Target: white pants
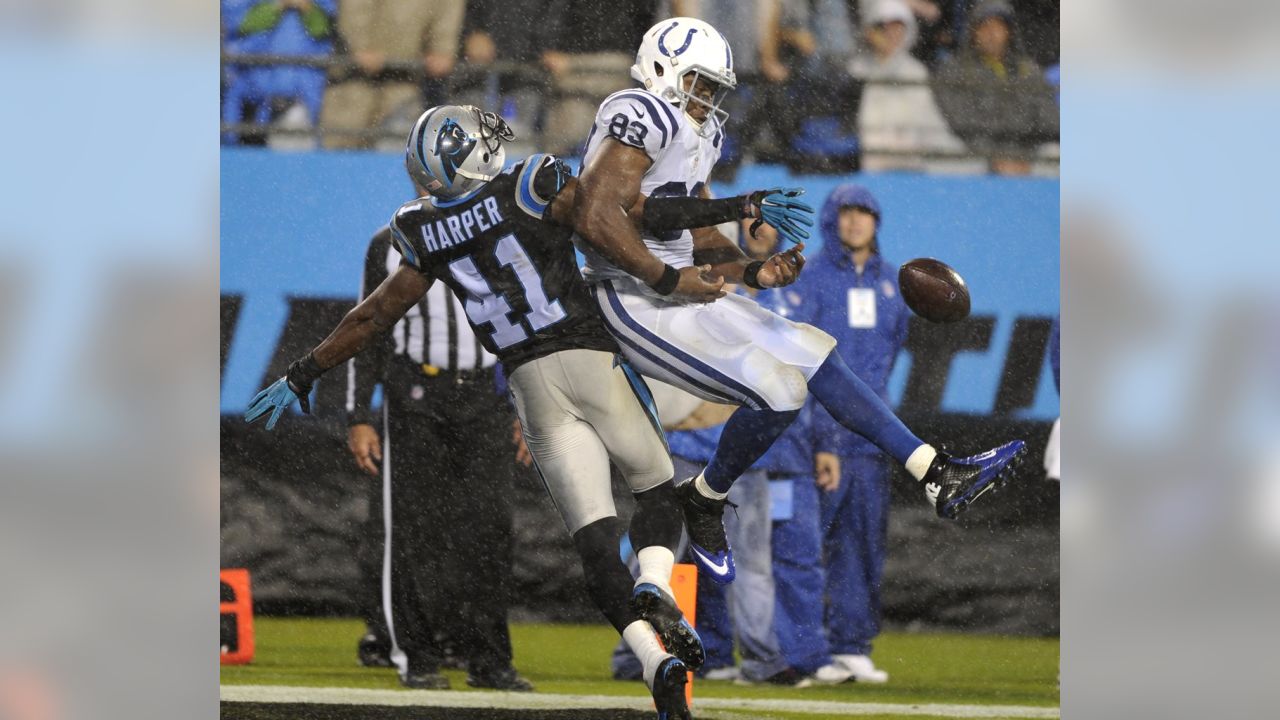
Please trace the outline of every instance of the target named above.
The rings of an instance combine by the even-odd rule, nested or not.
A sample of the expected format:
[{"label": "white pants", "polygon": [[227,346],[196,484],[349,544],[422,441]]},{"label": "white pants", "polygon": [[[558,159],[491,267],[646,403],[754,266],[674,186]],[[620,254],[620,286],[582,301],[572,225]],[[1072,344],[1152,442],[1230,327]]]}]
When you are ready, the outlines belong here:
[{"label": "white pants", "polygon": [[837,344],[833,337],[810,325],[791,321],[762,307],[749,298],[732,294],[708,304],[689,304],[671,301],[652,293],[638,280],[627,278],[600,281],[592,288],[607,325],[619,342],[629,362],[641,373],[678,387],[709,401],[780,411],[801,409],[808,395],[807,383]]},{"label": "white pants", "polygon": [[645,492],[673,478],[674,470],[649,392],[638,375],[629,374],[614,354],[592,350],[566,350],[530,361],[517,368],[508,378],[526,443],[544,483],[571,534],[598,520],[616,515],[610,480],[610,460],[617,467],[633,492]]}]

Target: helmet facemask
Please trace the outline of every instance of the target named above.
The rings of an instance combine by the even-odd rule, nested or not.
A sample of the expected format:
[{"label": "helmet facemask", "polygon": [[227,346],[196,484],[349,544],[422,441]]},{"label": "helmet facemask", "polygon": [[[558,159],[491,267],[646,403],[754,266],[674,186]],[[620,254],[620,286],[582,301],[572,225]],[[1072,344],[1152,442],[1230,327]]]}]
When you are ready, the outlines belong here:
[{"label": "helmet facemask", "polygon": [[482,111],[472,106],[477,114],[480,127],[480,139],[489,153],[497,153],[501,146],[501,142],[512,142],[515,138],[514,132],[502,117],[492,112]]},{"label": "helmet facemask", "polygon": [[[697,127],[699,135],[710,138],[714,131],[725,126],[729,113],[720,107],[735,85],[724,83],[725,77],[708,71],[700,65],[694,65],[677,80],[673,89],[680,109],[687,114]],[[697,92],[700,83],[709,84],[713,89],[709,99],[703,99]],[[706,116],[700,123],[689,110],[700,107],[706,110]],[[686,79],[689,79],[688,90],[684,88]]]},{"label": "helmet facemask", "polygon": [[[478,142],[483,145],[482,163],[490,164],[490,156],[505,158],[505,151],[502,147],[502,142],[509,142],[515,139],[514,133],[504,119],[492,112],[483,111],[474,106],[461,106],[474,114],[475,125],[470,128],[470,132],[464,131],[466,143],[473,145]],[[487,182],[497,175],[470,171],[465,167],[459,167],[456,174],[472,179]],[[501,170],[501,160],[498,164],[498,170]],[[453,126],[458,127],[456,121]]]}]

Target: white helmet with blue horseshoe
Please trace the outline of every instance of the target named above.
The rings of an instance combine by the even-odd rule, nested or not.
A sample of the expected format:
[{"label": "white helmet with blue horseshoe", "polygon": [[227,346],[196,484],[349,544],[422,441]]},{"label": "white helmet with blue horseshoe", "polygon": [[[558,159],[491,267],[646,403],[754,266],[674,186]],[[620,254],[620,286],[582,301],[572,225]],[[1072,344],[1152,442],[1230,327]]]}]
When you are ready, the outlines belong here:
[{"label": "white helmet with blue horseshoe", "polygon": [[442,105],[427,109],[417,120],[408,138],[405,161],[407,170],[415,183],[435,197],[447,200],[467,195],[499,175],[505,165],[505,149],[501,143],[514,140],[514,133],[502,118],[492,112],[485,112],[474,106]]},{"label": "white helmet with blue horseshoe", "polygon": [[[709,135],[727,119],[728,114],[719,107],[728,92],[736,86],[732,52],[725,37],[710,24],[694,18],[676,17],[659,22],[645,33],[631,72],[632,77],[669,102],[677,105],[688,115],[690,103],[706,107],[707,118],[716,117],[717,123],[699,122],[690,114],[701,135]],[[701,78],[713,82],[714,92],[708,101],[690,92]],[[692,78],[686,91],[685,77],[691,74]]]}]

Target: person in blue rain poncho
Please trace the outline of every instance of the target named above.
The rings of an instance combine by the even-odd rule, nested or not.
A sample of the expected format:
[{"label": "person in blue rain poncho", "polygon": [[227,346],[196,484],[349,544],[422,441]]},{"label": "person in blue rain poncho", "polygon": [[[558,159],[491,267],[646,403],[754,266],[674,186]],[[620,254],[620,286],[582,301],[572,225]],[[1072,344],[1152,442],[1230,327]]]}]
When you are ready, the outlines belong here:
[{"label": "person in blue rain poncho", "polygon": [[[843,428],[819,404],[813,408],[814,434],[835,451],[815,455],[819,476],[832,473],[841,479],[834,489],[821,492],[822,524],[826,574],[826,630],[833,660],[860,682],[887,682],[888,674],[875,666],[870,657],[872,642],[880,630],[880,587],[886,554],[891,472],[889,460],[868,440]],[[809,262],[804,279],[792,289],[800,297],[795,309],[797,320],[813,324],[838,339],[836,349],[847,365],[886,402],[889,376],[906,339],[910,313],[901,297],[897,282],[898,266],[882,258],[879,239],[882,216],[878,201],[867,188],[847,182],[833,190],[820,211],[819,226],[823,242],[820,254]]]}]

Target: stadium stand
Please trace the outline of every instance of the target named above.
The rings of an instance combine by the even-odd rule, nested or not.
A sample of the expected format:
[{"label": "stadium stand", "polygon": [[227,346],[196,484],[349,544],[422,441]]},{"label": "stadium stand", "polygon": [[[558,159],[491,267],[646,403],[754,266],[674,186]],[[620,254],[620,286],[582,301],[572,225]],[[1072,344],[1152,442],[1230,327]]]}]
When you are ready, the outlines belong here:
[{"label": "stadium stand", "polygon": [[[1056,5],[1035,2],[894,0],[786,2],[775,0],[674,0],[610,5],[607,19],[595,3],[560,0],[451,0],[413,13],[397,0],[353,0],[339,5],[328,36],[309,36],[298,12],[279,11],[274,31],[246,34],[240,30],[250,9],[281,4],[228,0],[224,4],[223,144],[259,144],[269,128],[274,139],[293,134],[296,147],[399,149],[408,123],[422,106],[445,100],[491,106],[516,128],[521,149],[576,154],[600,98],[631,83],[626,74],[639,33],[663,10],[691,13],[722,29],[734,48],[739,85],[729,98],[730,128],[719,168],[730,175],[740,162],[777,162],[799,172],[845,172],[858,169],[966,173],[1058,174],[1056,75],[1045,76],[1036,63],[1057,64],[1057,37],[1047,29],[1057,16]],[[988,20],[1009,30],[998,71],[981,59],[969,29]],[[275,93],[264,103],[250,103],[249,79],[284,70],[299,90]],[[281,127],[280,117],[292,97],[308,112]],[[526,31],[530,17],[551,29],[538,41]],[[333,3],[327,0],[310,6],[312,15]],[[321,105],[316,87],[328,75]],[[257,23],[271,14],[258,9]]]}]

